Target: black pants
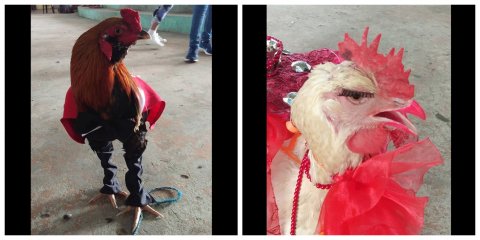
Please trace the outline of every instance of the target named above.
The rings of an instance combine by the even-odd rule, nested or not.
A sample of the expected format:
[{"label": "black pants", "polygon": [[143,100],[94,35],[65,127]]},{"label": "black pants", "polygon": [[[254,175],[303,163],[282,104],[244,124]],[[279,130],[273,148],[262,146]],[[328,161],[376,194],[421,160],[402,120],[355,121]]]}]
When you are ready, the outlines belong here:
[{"label": "black pants", "polygon": [[142,161],[142,156],[147,144],[145,137],[147,130],[143,120],[138,132],[134,132],[133,129],[128,127],[124,129],[106,124],[99,129],[87,135],[88,142],[92,150],[95,151],[101,162],[101,165],[104,170],[103,186],[100,190],[101,193],[110,194],[114,194],[121,191],[121,187],[116,176],[117,168],[112,161],[114,151],[112,141],[117,139],[123,143],[123,147],[125,151],[124,157],[128,170],[125,176],[125,181],[130,194],[126,200],[126,205],[137,206],[143,206],[153,202],[152,196],[143,188],[141,176],[143,172]]}]

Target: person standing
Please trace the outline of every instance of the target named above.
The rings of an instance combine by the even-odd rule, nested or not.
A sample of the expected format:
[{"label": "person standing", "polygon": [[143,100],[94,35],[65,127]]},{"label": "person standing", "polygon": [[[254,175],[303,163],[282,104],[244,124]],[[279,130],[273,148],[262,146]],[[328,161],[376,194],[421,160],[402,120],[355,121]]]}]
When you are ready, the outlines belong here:
[{"label": "person standing", "polygon": [[163,38],[156,32],[159,24],[166,16],[171,9],[172,9],[173,5],[162,5],[157,8],[153,13],[153,17],[152,19],[150,28],[148,32],[150,36],[151,41],[160,46],[164,46],[164,42],[167,42],[167,40]]},{"label": "person standing", "polygon": [[[195,5],[193,8],[192,22],[191,26],[190,35],[189,49],[187,54],[185,58],[185,62],[190,63],[194,63],[198,61],[198,51],[201,50],[207,55],[212,55],[212,46],[211,42],[212,28],[212,5]],[[201,28],[203,25],[203,30],[200,35]]]}]

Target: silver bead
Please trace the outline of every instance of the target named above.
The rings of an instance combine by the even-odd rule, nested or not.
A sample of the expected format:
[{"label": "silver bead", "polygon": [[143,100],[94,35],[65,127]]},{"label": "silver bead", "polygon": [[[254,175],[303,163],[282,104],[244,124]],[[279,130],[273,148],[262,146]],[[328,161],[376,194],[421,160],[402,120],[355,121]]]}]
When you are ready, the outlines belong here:
[{"label": "silver bead", "polygon": [[297,95],[297,92],[291,92],[287,94],[286,97],[283,98],[283,101],[289,105],[290,107],[293,103],[293,101]]},{"label": "silver bead", "polygon": [[268,40],[267,41],[267,52],[273,52],[277,51],[277,46],[278,42],[276,40],[272,39]]},{"label": "silver bead", "polygon": [[294,70],[296,72],[310,72],[311,68],[311,67],[307,62],[303,61],[296,61],[291,64],[292,70]]}]

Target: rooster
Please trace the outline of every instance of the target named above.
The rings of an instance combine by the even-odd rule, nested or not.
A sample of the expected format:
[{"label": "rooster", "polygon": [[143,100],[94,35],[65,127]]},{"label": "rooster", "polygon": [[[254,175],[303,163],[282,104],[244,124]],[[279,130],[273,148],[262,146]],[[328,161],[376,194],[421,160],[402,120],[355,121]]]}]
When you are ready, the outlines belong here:
[{"label": "rooster", "polygon": [[[280,87],[283,94],[297,89],[284,100],[292,106],[281,115],[275,94],[269,95],[267,163],[268,167],[267,191],[268,195],[268,234],[419,234],[423,224],[423,211],[428,198],[415,196],[425,173],[429,168],[443,162],[435,146],[427,139],[419,141],[416,128],[407,117],[407,113],[425,119],[425,112],[414,99],[414,86],[408,82],[409,71],[404,71],[402,62],[403,48],[396,55],[394,49],[387,55],[377,53],[381,35],[377,37],[367,46],[368,27],[359,45],[346,34],[343,42],[339,43],[339,52],[328,49],[317,50],[304,54],[284,55],[280,62],[281,41],[270,38],[269,60],[274,59],[275,63],[267,63],[268,74],[267,85],[270,92]],[[304,70],[298,73],[290,70],[300,62]]]},{"label": "rooster", "polygon": [[[141,176],[143,171],[142,162],[142,155],[148,142],[145,137],[147,130],[146,121],[150,123],[151,130],[164,110],[165,102],[143,80],[130,74],[123,61],[130,47],[135,44],[138,39],[149,39],[149,34],[141,29],[139,13],[131,9],[121,9],[121,18],[113,17],[104,20],[81,35],[73,46],[71,60],[71,86],[67,92],[65,101],[64,114],[61,121],[70,137],[79,143],[83,143],[87,140],[92,150],[97,154],[104,172],[103,185],[99,193],[88,202],[93,203],[102,198],[109,199],[113,207],[117,208],[115,194],[126,198],[125,203],[127,207],[120,214],[134,209],[135,214],[133,228],[137,226],[142,210],[152,214],[157,217],[163,216],[147,204],[154,202],[153,197],[143,188]],[[125,179],[129,194],[122,190],[116,176],[117,168],[113,163],[113,140],[120,140],[123,144],[125,161],[128,168]]]}]

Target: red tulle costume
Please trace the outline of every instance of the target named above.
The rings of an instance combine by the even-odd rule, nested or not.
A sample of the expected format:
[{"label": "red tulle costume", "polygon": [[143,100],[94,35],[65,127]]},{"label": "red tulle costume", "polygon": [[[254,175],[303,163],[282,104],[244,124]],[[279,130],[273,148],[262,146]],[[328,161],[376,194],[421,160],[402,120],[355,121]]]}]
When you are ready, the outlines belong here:
[{"label": "red tulle costume", "polygon": [[[352,234],[356,235],[415,234],[420,234],[424,220],[424,210],[429,197],[417,197],[416,193],[422,184],[424,175],[431,167],[441,164],[443,160],[438,150],[428,138],[421,141],[412,140],[409,136],[393,129],[389,134],[388,139],[392,140],[396,148],[390,151],[385,150],[381,153],[369,158],[365,157],[363,162],[355,169],[348,170],[342,175],[335,178],[335,182],[325,197],[318,222],[316,234],[339,235]],[[321,49],[299,54],[282,53],[283,47],[281,41],[269,36],[267,42],[273,39],[277,42],[277,51],[267,51],[267,234],[288,234],[280,231],[278,211],[271,179],[271,163],[285,141],[291,138],[293,134],[286,129],[286,122],[290,120],[290,106],[282,100],[288,92],[297,92],[308,78],[308,72],[298,72],[292,71],[291,64],[296,61],[304,61],[313,66],[327,62],[331,62],[337,64],[343,61],[345,56],[341,52],[328,49]],[[347,34],[345,42],[339,44],[341,50],[343,44],[351,40]],[[375,53],[378,46],[379,37],[374,42]]]}]

